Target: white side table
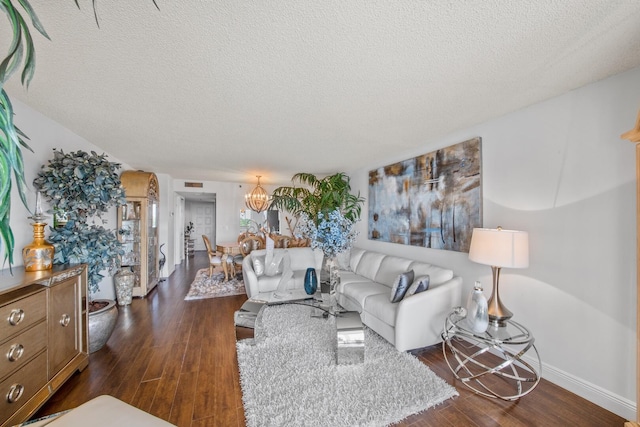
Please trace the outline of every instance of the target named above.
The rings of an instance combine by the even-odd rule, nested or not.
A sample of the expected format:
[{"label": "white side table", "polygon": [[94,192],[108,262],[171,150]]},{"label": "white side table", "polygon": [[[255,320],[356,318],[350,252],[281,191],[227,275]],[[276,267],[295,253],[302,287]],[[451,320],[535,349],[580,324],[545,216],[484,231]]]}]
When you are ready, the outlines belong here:
[{"label": "white side table", "polygon": [[[504,327],[489,327],[485,333],[474,333],[467,324],[465,315],[467,310],[458,306],[446,317],[443,334],[443,351],[446,362],[456,377],[465,385],[477,393],[489,397],[511,401],[516,400],[532,391],[541,379],[541,362],[539,354],[534,344],[535,339],[528,329],[516,322],[509,319]],[[527,359],[534,362],[535,367],[523,359],[526,353]]]}]

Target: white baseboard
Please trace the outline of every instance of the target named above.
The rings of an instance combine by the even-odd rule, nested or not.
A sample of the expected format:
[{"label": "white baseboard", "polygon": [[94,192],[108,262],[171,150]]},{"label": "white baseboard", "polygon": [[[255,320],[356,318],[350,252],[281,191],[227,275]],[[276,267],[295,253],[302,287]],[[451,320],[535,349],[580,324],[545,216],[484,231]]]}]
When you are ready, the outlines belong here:
[{"label": "white baseboard", "polygon": [[[613,393],[598,386],[554,367],[543,362],[542,365],[542,377],[546,380],[551,382],[589,401],[622,417],[627,420],[636,420],[636,403]],[[537,360],[527,355],[522,358],[528,363],[534,366],[537,366]]]}]

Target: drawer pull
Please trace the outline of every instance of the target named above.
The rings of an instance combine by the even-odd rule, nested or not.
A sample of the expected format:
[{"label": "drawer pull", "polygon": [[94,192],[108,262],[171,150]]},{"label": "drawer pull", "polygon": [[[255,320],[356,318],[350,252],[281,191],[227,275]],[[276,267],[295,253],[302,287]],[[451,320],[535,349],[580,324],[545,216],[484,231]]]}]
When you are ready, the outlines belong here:
[{"label": "drawer pull", "polygon": [[13,384],[10,389],[6,396],[6,399],[8,403],[14,403],[19,400],[22,396],[24,392],[24,386],[21,384]]},{"label": "drawer pull", "polygon": [[12,362],[16,361],[22,356],[24,352],[24,348],[23,345],[19,344],[13,344],[10,348],[6,355],[8,360],[8,361]]},{"label": "drawer pull", "polygon": [[8,321],[10,325],[15,326],[17,325],[24,319],[25,315],[24,310],[20,309],[13,309],[10,314],[8,318]]},{"label": "drawer pull", "polygon": [[66,313],[62,315],[60,320],[60,324],[64,327],[68,326],[71,320],[71,317],[67,314]]}]

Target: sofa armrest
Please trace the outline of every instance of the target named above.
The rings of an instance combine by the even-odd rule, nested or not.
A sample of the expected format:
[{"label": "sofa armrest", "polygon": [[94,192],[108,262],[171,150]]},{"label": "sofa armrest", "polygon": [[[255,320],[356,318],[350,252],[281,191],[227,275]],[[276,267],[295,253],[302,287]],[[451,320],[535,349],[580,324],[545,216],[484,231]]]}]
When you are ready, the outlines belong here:
[{"label": "sofa armrest", "polygon": [[453,307],[460,305],[461,299],[462,277],[454,277],[453,278],[433,288],[402,300],[397,311],[395,327],[396,340],[395,345],[399,352],[427,346],[440,342],[445,319]]},{"label": "sofa armrest", "polygon": [[243,279],[246,292],[249,299],[260,292],[258,282],[258,278],[253,268],[253,265],[250,253],[249,255],[245,256],[242,263],[242,267]]}]

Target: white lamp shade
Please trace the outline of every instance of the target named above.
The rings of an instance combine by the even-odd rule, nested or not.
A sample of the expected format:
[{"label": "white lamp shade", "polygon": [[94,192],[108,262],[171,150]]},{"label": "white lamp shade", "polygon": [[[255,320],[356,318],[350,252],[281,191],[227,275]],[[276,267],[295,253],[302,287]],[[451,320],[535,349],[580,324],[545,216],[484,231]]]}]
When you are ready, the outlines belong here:
[{"label": "white lamp shade", "polygon": [[475,228],[473,230],[469,253],[469,259],[477,263],[504,268],[527,268],[529,264],[528,233],[521,231],[499,229]]}]

